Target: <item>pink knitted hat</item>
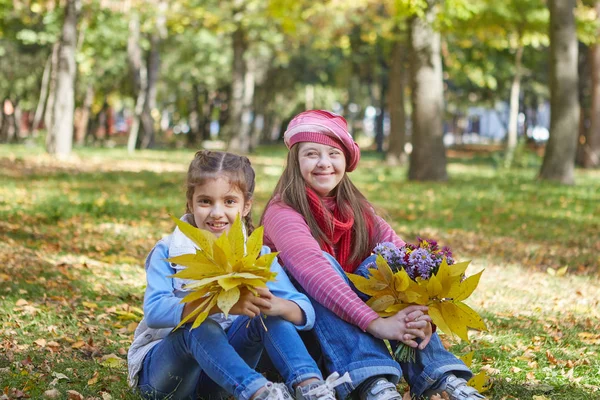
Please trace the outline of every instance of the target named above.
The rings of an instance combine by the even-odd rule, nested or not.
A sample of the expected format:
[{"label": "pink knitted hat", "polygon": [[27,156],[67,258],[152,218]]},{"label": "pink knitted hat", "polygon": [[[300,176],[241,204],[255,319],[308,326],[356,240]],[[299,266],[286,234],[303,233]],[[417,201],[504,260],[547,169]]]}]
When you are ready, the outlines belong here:
[{"label": "pink knitted hat", "polygon": [[332,146],[338,148],[344,152],[346,160],[346,172],[352,172],[356,167],[360,158],[360,150],[348,131],[346,120],[341,116],[331,112],[323,110],[309,110],[296,115],[290,122],[284,134],[284,142],[288,148],[299,142],[313,142]]}]

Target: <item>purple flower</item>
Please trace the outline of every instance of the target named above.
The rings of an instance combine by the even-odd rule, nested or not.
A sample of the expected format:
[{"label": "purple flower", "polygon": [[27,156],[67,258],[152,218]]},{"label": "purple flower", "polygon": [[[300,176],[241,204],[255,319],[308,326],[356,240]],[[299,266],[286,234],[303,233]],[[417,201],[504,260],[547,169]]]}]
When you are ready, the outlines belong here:
[{"label": "purple flower", "polygon": [[374,249],[374,253],[382,256],[394,272],[403,268],[412,279],[419,277],[426,280],[437,273],[444,257],[445,257],[449,266],[455,263],[451,251],[447,246],[440,249],[438,243],[434,240],[417,237],[417,244],[406,243],[403,247],[397,248],[392,242],[383,242],[378,244]]},{"label": "purple flower", "polygon": [[413,268],[413,272],[416,278],[417,275],[424,279],[429,279],[433,270],[436,266],[436,264],[430,253],[427,249],[420,248],[415,250],[410,254],[409,259],[410,263]]}]

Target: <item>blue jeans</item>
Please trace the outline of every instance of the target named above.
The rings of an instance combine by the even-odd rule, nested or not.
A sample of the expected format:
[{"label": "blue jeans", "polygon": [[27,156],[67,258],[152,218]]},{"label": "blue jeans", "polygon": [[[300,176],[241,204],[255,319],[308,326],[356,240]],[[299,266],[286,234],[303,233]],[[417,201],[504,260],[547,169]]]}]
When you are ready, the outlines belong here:
[{"label": "blue jeans", "polygon": [[138,388],[145,399],[213,399],[226,398],[231,395],[239,399],[248,399],[257,391],[267,383],[267,379],[254,370],[264,348],[290,389],[302,381],[312,378],[322,379],[322,375],[313,359],[309,355],[294,325],[290,322],[278,317],[269,317],[262,319],[268,330],[264,329],[260,316],[250,319],[244,316],[238,316],[227,332],[216,322],[208,317],[198,328],[191,330],[189,324],[171,333],[158,344],[146,355],[139,376]]},{"label": "blue jeans", "polygon": [[[321,347],[327,371],[332,372],[336,371],[342,374],[349,372],[353,383],[336,387],[338,396],[342,399],[348,397],[355,388],[368,378],[376,376],[385,376],[391,381],[397,384],[402,373],[410,386],[412,395],[419,397],[427,390],[436,387],[444,377],[451,373],[468,380],[473,375],[465,364],[445,349],[438,336],[434,333],[429,344],[422,350],[418,350],[415,362],[398,364],[392,357],[383,340],[378,339],[370,334],[363,331],[357,326],[343,320],[331,311],[311,298],[316,314],[316,319],[314,331]],[[339,263],[330,255],[324,252],[331,264],[346,281],[356,291],[349,281]],[[376,259],[372,256],[363,261],[355,273],[368,277],[367,266]]]}]

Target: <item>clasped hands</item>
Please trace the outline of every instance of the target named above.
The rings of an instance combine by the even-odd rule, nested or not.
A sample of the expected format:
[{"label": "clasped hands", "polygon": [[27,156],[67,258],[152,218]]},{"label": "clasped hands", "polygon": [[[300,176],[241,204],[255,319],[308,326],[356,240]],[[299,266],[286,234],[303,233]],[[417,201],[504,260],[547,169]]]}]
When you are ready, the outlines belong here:
[{"label": "clasped hands", "polygon": [[[428,310],[427,306],[411,305],[391,316],[386,318],[381,317],[374,320],[367,326],[367,332],[380,339],[400,341],[411,347],[415,348],[424,349],[430,341],[432,334],[432,321],[430,316],[426,314]],[[415,340],[421,339],[420,343]]]}]

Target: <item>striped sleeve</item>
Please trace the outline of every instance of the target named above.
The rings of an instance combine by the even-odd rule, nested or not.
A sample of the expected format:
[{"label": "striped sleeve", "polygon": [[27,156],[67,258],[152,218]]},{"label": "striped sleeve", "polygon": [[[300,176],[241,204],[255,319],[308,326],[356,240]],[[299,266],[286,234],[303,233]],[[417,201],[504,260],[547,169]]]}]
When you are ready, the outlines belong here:
[{"label": "striped sleeve", "polygon": [[370,323],[378,317],[377,313],[363,302],[331,265],[322,252],[321,248],[313,237],[307,224],[302,216],[288,206],[282,203],[275,202],[270,204],[264,214],[263,223],[265,231],[265,243],[275,250],[280,252],[280,257],[285,267],[311,297],[344,320],[365,330]]},{"label": "striped sleeve", "polygon": [[404,246],[405,242],[399,237],[388,223],[382,218],[376,215],[376,224],[375,229],[379,234],[379,242],[391,242],[398,247]]}]

